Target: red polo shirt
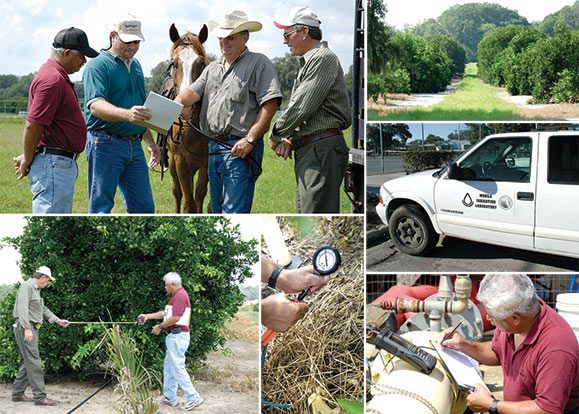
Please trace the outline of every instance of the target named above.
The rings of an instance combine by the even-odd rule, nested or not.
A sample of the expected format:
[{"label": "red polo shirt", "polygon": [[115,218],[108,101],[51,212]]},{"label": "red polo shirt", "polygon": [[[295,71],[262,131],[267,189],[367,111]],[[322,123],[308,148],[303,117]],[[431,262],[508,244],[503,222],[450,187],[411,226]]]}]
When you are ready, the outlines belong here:
[{"label": "red polo shirt", "polygon": [[[190,299],[188,294],[183,287],[181,287],[174,291],[168,303],[167,309],[168,315],[173,316],[178,316],[180,317],[184,315],[186,311],[190,312]],[[164,328],[167,332],[176,327],[180,327],[184,331],[190,332],[188,325],[182,325],[177,323],[171,326]]]},{"label": "red polo shirt", "polygon": [[81,153],[84,149],[86,141],[86,124],[82,115],[73,84],[70,80],[65,69],[50,58],[38,71],[31,84],[29,92],[28,121],[45,126],[38,145],[59,148],[77,153]]},{"label": "red polo shirt", "polygon": [[499,358],[503,370],[504,380],[504,387],[503,396],[505,401],[515,401],[534,400],[539,407],[544,410],[557,413],[564,413],[571,412],[579,406],[579,346],[576,338],[568,323],[542,300],[543,308],[537,320],[518,349],[514,349],[514,334],[506,333],[499,329],[495,330],[492,342],[492,348]]}]

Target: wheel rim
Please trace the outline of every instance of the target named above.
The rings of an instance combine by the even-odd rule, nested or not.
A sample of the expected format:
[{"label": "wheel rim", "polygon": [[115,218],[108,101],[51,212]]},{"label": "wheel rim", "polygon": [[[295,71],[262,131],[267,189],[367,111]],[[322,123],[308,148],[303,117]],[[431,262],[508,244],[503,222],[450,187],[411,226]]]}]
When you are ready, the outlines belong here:
[{"label": "wheel rim", "polygon": [[422,227],[419,222],[412,218],[408,217],[403,217],[398,223],[396,229],[396,234],[399,241],[403,244],[409,247],[415,247],[419,246],[422,242],[424,238],[424,233]]}]

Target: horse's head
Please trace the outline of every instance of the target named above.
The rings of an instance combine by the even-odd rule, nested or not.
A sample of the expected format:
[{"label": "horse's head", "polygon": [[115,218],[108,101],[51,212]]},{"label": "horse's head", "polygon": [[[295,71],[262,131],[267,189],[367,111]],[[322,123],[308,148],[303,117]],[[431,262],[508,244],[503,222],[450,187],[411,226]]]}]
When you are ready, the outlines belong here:
[{"label": "horse's head", "polygon": [[208,36],[208,29],[206,25],[203,26],[198,35],[188,32],[181,36],[180,35],[174,24],[172,24],[169,32],[170,38],[173,43],[171,50],[171,73],[174,84],[177,89],[177,94],[181,92],[199,77],[205,67],[210,63],[202,44],[205,42]]}]

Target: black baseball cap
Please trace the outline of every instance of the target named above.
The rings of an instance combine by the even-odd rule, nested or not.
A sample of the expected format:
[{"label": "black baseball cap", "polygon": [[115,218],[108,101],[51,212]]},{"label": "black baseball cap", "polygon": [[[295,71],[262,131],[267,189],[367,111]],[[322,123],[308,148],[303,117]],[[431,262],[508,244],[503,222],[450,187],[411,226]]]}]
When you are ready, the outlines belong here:
[{"label": "black baseball cap", "polygon": [[70,28],[61,30],[54,38],[53,47],[76,50],[88,57],[93,58],[98,56],[98,52],[91,48],[89,45],[87,36],[85,32],[78,28],[70,27]]}]

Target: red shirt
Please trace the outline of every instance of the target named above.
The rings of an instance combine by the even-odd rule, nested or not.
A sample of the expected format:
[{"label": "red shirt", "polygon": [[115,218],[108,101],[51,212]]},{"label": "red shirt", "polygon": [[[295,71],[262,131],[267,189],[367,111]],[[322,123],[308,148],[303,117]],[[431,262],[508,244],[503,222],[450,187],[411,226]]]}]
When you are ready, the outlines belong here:
[{"label": "red shirt", "polygon": [[73,84],[70,80],[64,68],[50,58],[38,71],[31,84],[29,92],[29,100],[27,121],[46,126],[40,138],[39,146],[55,147],[81,154],[84,149],[86,141],[86,124],[82,115]]},{"label": "red shirt", "polygon": [[[183,287],[181,287],[174,291],[170,299],[166,309],[166,313],[167,317],[173,316],[177,316],[182,317],[187,311],[190,318],[190,299],[188,294]],[[171,326],[164,328],[167,332],[173,328],[180,327],[184,331],[189,331],[188,323],[186,324],[180,324],[178,323]]]},{"label": "red shirt", "polygon": [[492,349],[498,356],[503,369],[504,381],[503,396],[505,401],[515,401],[534,400],[539,407],[544,410],[557,413],[571,412],[579,406],[579,346],[575,335],[567,322],[544,302],[540,300],[543,307],[537,320],[518,349],[514,350],[514,334],[504,332],[499,329],[495,330],[492,342]]}]

